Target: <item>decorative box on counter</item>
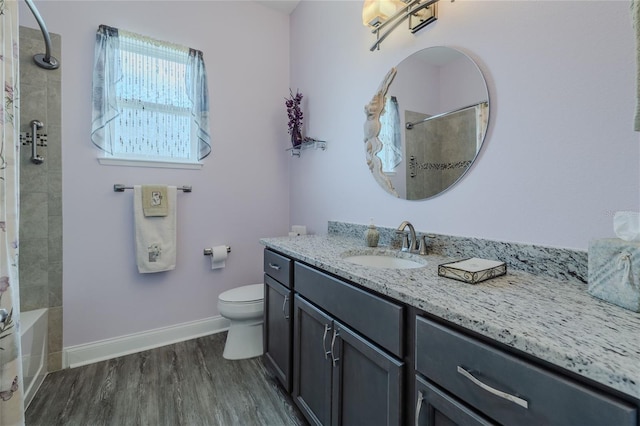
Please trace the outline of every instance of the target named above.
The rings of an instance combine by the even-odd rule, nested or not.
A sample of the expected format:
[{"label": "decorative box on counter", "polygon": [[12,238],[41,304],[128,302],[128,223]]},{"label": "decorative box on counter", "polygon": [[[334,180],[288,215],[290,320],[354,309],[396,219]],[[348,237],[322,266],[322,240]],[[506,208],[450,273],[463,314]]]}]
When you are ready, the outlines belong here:
[{"label": "decorative box on counter", "polygon": [[592,240],[589,244],[588,255],[588,293],[595,297],[636,312],[640,312],[640,242],[626,241],[616,238]]},{"label": "decorative box on counter", "polygon": [[462,260],[439,265],[438,270],[438,275],[441,276],[454,279],[468,283],[475,284],[485,280],[506,274],[506,263],[499,261],[476,258],[470,258]]}]

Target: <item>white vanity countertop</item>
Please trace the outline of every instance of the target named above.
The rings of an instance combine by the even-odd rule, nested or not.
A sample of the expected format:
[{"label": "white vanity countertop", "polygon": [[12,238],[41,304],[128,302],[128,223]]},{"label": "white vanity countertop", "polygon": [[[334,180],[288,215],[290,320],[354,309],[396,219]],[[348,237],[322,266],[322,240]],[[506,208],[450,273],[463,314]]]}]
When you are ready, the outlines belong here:
[{"label": "white vanity countertop", "polygon": [[495,278],[473,285],[438,276],[437,265],[456,259],[427,255],[428,265],[418,269],[377,269],[360,266],[342,260],[341,254],[346,251],[365,247],[363,240],[334,235],[320,236],[310,235],[298,237],[264,238],[261,243],[275,250],[446,320],[636,398],[640,400],[640,315],[590,296],[586,284],[560,280],[508,269],[505,276]]}]

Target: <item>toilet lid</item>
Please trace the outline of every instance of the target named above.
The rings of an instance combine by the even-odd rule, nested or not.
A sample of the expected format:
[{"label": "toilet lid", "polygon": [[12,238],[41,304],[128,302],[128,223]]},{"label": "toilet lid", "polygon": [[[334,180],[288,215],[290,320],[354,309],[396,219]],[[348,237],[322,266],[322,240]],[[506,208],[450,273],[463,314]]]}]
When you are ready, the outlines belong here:
[{"label": "toilet lid", "polygon": [[256,284],[244,286],[228,290],[220,294],[219,300],[225,302],[233,302],[237,303],[246,302],[252,302],[262,300],[264,297],[264,284]]}]

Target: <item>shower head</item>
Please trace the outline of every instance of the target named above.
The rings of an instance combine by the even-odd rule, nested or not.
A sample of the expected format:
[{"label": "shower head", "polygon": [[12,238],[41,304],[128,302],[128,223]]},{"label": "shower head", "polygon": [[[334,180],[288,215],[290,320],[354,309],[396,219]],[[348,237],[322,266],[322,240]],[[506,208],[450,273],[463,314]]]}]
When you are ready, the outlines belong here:
[{"label": "shower head", "polygon": [[34,55],[34,62],[40,67],[44,69],[51,70],[57,69],[59,66],[59,61],[55,57],[51,56],[51,40],[45,24],[41,16],[36,7],[31,0],[25,0],[36,20],[42,32],[45,44],[46,54],[38,54]]}]

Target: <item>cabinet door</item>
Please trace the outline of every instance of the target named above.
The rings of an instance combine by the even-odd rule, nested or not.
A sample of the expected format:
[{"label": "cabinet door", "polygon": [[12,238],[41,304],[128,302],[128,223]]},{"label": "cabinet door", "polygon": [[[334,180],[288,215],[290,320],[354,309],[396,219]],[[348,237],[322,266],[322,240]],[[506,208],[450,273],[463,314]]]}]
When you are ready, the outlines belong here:
[{"label": "cabinet door", "polygon": [[415,426],[456,426],[460,425],[479,426],[486,426],[495,424],[487,420],[447,394],[420,377],[416,375],[416,413]]},{"label": "cabinet door", "polygon": [[401,391],[402,387],[403,363],[394,358],[353,331],[336,321],[332,335],[331,352],[330,358],[333,364],[332,425],[400,425],[402,421],[401,414]]},{"label": "cabinet door", "polygon": [[291,290],[283,286],[273,279],[265,274],[264,281],[265,284],[264,337],[265,362],[272,370],[287,392],[291,393],[291,352],[292,324],[291,315],[292,311]]},{"label": "cabinet door", "polygon": [[294,302],[294,354],[293,399],[311,424],[324,425],[329,425],[331,417],[331,373],[332,365],[329,351],[332,333],[332,322],[331,318],[296,294]]}]

